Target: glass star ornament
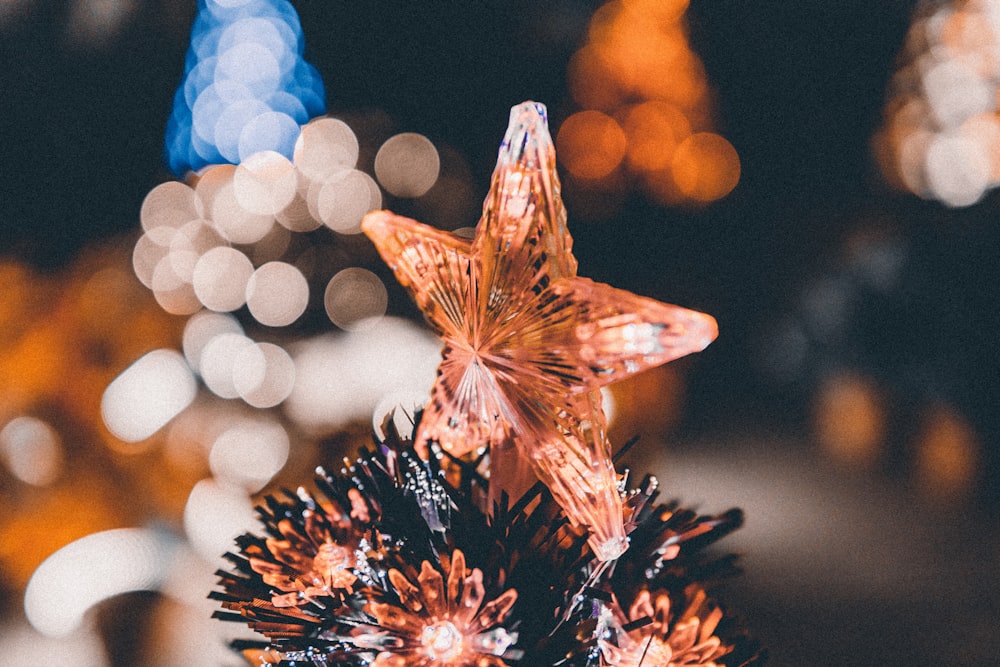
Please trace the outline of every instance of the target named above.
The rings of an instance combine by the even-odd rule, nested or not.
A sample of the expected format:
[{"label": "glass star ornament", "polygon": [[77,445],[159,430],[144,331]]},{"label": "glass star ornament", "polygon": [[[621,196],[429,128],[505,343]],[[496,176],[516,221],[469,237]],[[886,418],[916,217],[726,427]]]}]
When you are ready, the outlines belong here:
[{"label": "glass star ornament", "polygon": [[513,108],[475,237],[471,241],[384,210],[368,215],[361,226],[443,341],[443,359],[417,434],[418,443],[436,442],[454,457],[488,446],[494,452],[517,451],[564,508],[571,521],[590,530],[590,546],[601,561],[616,559],[627,547],[617,478],[611,458],[599,388],[705,347],[717,336],[716,322],[711,316],[642,297],[578,276],[556,170],[555,153],[543,104],[526,102]]}]

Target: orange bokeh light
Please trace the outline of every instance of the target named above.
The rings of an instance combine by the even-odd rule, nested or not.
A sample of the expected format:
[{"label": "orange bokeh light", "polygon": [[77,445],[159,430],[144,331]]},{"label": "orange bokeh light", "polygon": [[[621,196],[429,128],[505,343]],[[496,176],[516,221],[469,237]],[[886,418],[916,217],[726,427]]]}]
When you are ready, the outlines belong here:
[{"label": "orange bokeh light", "polygon": [[667,103],[658,101],[649,101],[630,108],[624,116],[623,128],[627,137],[627,159],[629,167],[638,172],[650,172],[663,170],[669,168],[673,154],[680,142],[691,134],[691,124],[687,117],[677,108]]},{"label": "orange bokeh light", "polygon": [[675,152],[671,165],[671,171],[674,181],[681,192],[691,199],[700,202],[710,202],[720,199],[733,190],[739,181],[741,169],[739,157],[735,149],[723,136],[714,133],[702,132],[691,135],[680,144]]},{"label": "orange bokeh light", "polygon": [[625,133],[617,121],[604,113],[594,110],[588,110],[575,113],[564,121],[557,135],[558,155],[563,165],[576,177],[594,180],[604,178],[614,171],[625,157],[627,142]]}]

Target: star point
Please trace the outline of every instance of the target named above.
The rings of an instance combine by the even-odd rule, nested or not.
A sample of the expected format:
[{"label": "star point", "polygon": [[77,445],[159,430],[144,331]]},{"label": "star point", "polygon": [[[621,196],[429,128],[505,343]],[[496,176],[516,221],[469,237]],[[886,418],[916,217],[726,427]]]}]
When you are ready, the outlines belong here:
[{"label": "star point", "polygon": [[368,215],[361,226],[444,343],[436,381],[416,435],[419,442],[435,441],[456,457],[485,446],[509,452],[513,448],[529,461],[535,474],[546,484],[574,524],[588,527],[593,550],[600,560],[616,559],[628,546],[599,388],[652,367],[703,349],[718,335],[713,317],[578,277],[555,167],[555,154],[543,105],[528,102],[513,108],[481,219],[472,242],[413,220],[383,210]]}]

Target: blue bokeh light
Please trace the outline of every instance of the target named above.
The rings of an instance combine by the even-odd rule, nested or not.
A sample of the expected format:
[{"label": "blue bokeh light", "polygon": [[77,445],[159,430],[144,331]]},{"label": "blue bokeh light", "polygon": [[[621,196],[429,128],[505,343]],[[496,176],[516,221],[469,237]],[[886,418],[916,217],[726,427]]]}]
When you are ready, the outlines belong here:
[{"label": "blue bokeh light", "polygon": [[168,166],[178,177],[211,164],[238,163],[259,150],[272,150],[290,158],[301,126],[311,118],[326,113],[324,86],[318,70],[303,59],[304,40],[299,17],[288,0],[199,0],[199,10],[192,29],[190,46],[186,57],[184,78],[175,96],[166,132],[165,149]]}]

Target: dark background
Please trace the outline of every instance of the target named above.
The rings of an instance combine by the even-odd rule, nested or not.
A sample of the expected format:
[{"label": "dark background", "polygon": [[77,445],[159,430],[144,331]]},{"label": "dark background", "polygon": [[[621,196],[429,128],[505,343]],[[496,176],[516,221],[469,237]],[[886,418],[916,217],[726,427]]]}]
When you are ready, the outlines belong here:
[{"label": "dark background", "polygon": [[[983,444],[984,473],[964,518],[944,517],[951,526],[942,533],[981,545],[997,535],[997,458],[998,297],[996,194],[967,209],[955,210],[891,191],[877,175],[869,140],[881,122],[888,84],[916,3],[900,0],[826,2],[693,0],[687,15],[692,46],[701,57],[716,95],[717,126],[739,151],[743,178],[732,195],[700,211],[665,209],[634,194],[609,222],[575,223],[570,200],[570,223],[582,275],[711,313],[720,321],[721,337],[691,367],[682,439],[736,439],[750,431],[808,437],[808,410],[818,377],[837,364],[857,366],[892,390],[894,416],[903,425],[927,399],[942,397],[968,418]],[[162,163],[162,139],[175,88],[180,80],[195,3],[143,1],[117,34],[87,44],[67,38],[68,2],[38,0],[3,27],[0,45],[0,252],[29,261],[43,271],[56,271],[92,240],[138,233],[139,204],[151,187],[171,177]],[[547,103],[554,124],[573,111],[565,85],[567,59],[581,45],[589,16],[602,3],[584,0],[447,2],[302,0],[296,3],[306,35],[306,56],[324,76],[330,113],[384,109],[403,130],[421,132],[464,153],[483,195],[511,106],[528,98]],[[836,598],[833,582],[802,600],[751,578],[745,601],[762,600],[757,612],[763,635],[779,643],[775,664],[797,664],[793,655],[817,664],[945,664],[888,649],[883,642],[920,647],[920,636],[939,630],[939,612],[925,611],[906,633],[914,599],[893,599],[861,632],[850,629],[866,608]],[[811,355],[791,380],[768,377],[765,360],[789,342],[774,333],[776,321],[801,316],[803,290],[819,279],[851,277],[844,245],[859,232],[882,233],[906,258],[892,290],[876,294],[854,292],[853,307],[840,315],[843,335]],[[975,552],[950,546],[933,562],[954,565],[941,581],[966,581],[958,572]],[[824,657],[805,638],[810,632],[831,636],[840,643]],[[928,595],[943,596],[969,588],[927,585]],[[853,483],[828,491],[832,503],[853,489]],[[996,611],[996,602],[982,602],[970,618]],[[990,664],[974,653],[949,664]],[[792,446],[788,455],[795,462],[804,448]],[[903,543],[894,557],[909,558]],[[936,642],[964,641],[939,635]]]}]

